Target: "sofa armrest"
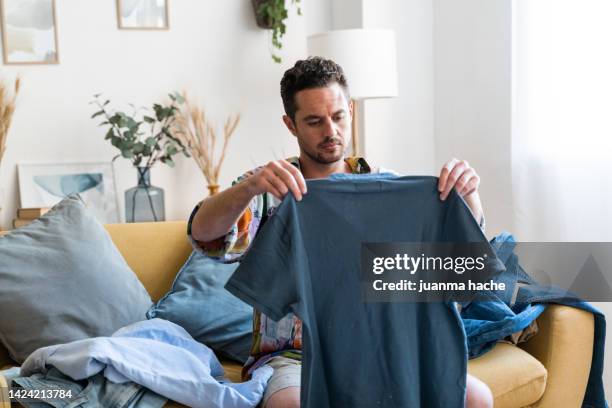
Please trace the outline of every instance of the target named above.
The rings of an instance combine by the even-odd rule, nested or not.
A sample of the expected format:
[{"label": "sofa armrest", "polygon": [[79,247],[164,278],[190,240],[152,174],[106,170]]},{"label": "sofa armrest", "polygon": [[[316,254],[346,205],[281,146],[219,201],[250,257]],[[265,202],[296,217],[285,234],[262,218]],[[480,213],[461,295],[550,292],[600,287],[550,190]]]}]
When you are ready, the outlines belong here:
[{"label": "sofa armrest", "polygon": [[538,334],[519,346],[532,355],[542,363],[547,370],[548,374],[546,387],[542,398],[531,407],[543,408],[556,407],[581,407],[585,392],[591,366],[594,335],[594,316],[589,312],[575,308],[559,305],[549,305],[545,311],[537,320],[539,328]]}]

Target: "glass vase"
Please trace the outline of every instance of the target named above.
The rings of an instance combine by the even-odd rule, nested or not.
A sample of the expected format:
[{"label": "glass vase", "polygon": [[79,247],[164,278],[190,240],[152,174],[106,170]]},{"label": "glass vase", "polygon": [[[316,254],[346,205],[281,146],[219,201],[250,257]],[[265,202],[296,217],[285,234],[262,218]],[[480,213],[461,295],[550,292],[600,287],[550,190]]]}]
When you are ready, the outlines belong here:
[{"label": "glass vase", "polygon": [[138,222],[165,221],[164,190],[151,185],[150,180],[150,167],[137,167],[137,185],[125,191],[125,209],[126,223]]}]

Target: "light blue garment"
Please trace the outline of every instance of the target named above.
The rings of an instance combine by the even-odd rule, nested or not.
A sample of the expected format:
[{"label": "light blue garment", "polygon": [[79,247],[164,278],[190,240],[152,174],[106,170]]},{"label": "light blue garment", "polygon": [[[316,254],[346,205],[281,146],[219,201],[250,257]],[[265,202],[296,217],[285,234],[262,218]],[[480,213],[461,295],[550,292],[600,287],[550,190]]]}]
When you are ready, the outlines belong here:
[{"label": "light blue garment", "polygon": [[76,380],[84,379],[103,371],[106,378],[117,383],[132,381],[170,399],[195,408],[233,408],[254,407],[259,403],[273,369],[265,366],[254,372],[251,381],[235,384],[222,380],[223,368],[211,349],[193,339],[186,331],[176,324],[160,319],[153,319],[145,321],[138,322],[120,329],[110,337],[100,337],[37,349],[22,365],[22,375],[26,376],[39,372],[45,372],[49,366],[53,366],[63,373]]}]

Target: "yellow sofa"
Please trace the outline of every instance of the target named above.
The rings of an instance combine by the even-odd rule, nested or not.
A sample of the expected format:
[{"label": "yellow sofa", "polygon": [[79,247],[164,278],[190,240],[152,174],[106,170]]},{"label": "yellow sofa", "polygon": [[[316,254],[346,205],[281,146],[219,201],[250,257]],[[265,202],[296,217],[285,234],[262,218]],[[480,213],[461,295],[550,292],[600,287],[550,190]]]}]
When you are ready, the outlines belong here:
[{"label": "yellow sofa", "polygon": [[[493,392],[496,408],[534,407],[543,408],[569,408],[580,407],[587,383],[591,362],[594,331],[594,320],[592,314],[568,307],[555,305],[549,307],[538,320],[539,333],[520,347],[500,342],[491,352],[469,362],[469,372],[487,383]],[[159,222],[157,223],[115,224],[106,226],[111,238],[150,294],[153,300],[157,300],[169,290],[176,273],[189,255],[191,248],[186,238],[186,222]],[[222,361],[228,378],[234,381],[240,381],[240,365],[234,362]],[[5,348],[0,344],[0,368],[7,368],[14,364],[9,357]],[[0,391],[0,408],[9,408],[9,404]],[[6,380],[0,375],[0,390],[6,390]],[[166,408],[184,407],[171,401]]]}]

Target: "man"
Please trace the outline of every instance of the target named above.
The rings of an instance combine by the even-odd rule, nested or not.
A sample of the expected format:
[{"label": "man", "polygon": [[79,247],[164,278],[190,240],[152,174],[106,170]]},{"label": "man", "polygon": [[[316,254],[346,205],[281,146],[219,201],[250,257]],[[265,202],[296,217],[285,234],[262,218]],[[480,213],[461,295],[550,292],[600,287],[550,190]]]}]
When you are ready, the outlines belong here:
[{"label": "man", "polygon": [[[366,173],[375,172],[363,158],[345,157],[345,150],[350,143],[353,108],[346,79],[341,67],[332,61],[316,57],[296,62],[294,67],[286,71],[281,82],[281,94],[285,111],[283,121],[298,142],[300,153],[299,157],[273,161],[244,175],[230,188],[201,202],[190,217],[189,232],[193,245],[210,256],[226,261],[236,260],[248,249],[258,229],[272,213],[286,194],[291,192],[299,202],[307,191],[305,179],[325,178],[334,173]],[[291,313],[276,323],[260,312],[254,311],[254,339],[251,355],[243,370],[243,377],[247,377],[256,368],[266,364],[274,369],[262,402],[262,408],[299,407],[300,402],[301,348],[301,321]],[[484,216],[478,193],[479,177],[466,161],[451,159],[441,170],[439,184],[440,199],[444,201],[453,188],[463,197],[482,228],[484,224]],[[484,383],[468,374],[466,405],[471,408],[493,407],[493,399],[490,391]]]}]

